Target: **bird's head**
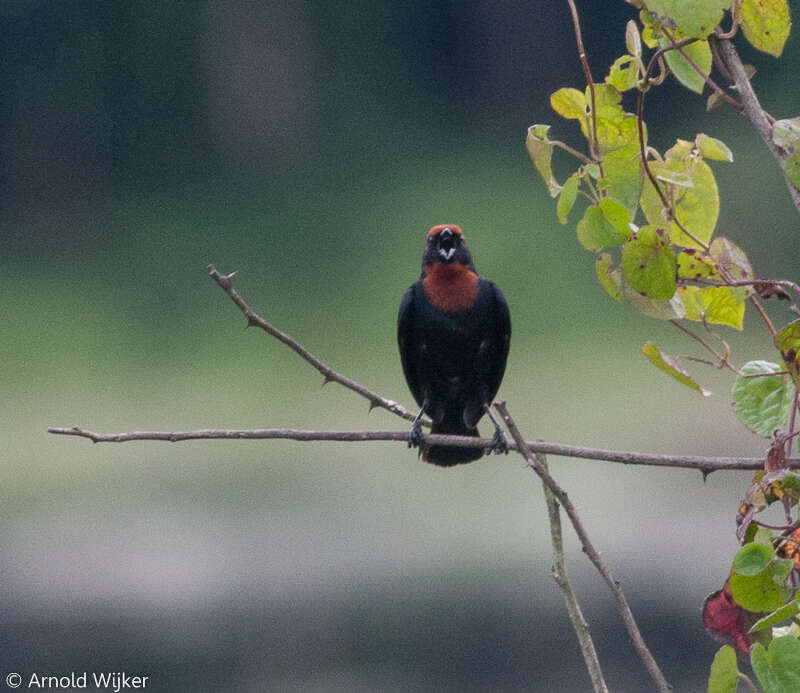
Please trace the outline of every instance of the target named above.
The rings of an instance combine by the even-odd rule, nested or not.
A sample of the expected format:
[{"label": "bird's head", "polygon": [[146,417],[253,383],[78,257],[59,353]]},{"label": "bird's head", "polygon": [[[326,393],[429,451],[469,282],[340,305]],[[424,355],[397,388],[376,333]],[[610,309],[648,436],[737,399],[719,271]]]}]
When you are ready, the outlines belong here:
[{"label": "bird's head", "polygon": [[426,267],[438,264],[457,264],[464,265],[474,272],[474,267],[471,255],[467,247],[465,238],[459,226],[451,224],[434,225],[428,232],[427,243],[423,256],[423,274]]}]

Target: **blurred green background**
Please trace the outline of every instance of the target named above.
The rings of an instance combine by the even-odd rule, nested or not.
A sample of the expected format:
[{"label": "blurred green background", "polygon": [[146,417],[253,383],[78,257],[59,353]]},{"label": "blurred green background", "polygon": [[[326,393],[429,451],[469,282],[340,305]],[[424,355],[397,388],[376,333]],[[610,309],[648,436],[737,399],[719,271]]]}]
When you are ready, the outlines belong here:
[{"label": "blurred green background", "polygon": [[[517,457],[494,457],[451,471],[426,466],[402,445],[223,441],[102,445],[46,434],[47,426],[79,425],[97,431],[247,427],[405,429],[405,424],[332,383],[321,390],[321,377],[282,345],[253,329],[207,275],[206,265],[239,272],[235,285],[252,307],[340,371],[411,407],[396,351],[395,316],[402,292],[417,278],[425,230],[441,221],[462,224],[480,272],[500,283],[511,305],[514,335],[502,396],[528,438],[621,449],[700,454],[760,455],[766,444],[737,424],[729,408],[730,379],[710,368],[697,374],[715,393],[707,401],[659,374],[638,352],[648,338],[672,353],[697,352],[673,329],[615,304],[596,286],[592,257],[578,246],[572,226],[562,227],[522,145],[528,124],[551,121],[557,136],[579,146],[577,128],[549,111],[550,92],[583,83],[566,3],[316,2],[29,2],[0,3],[0,283],[2,287],[2,515],[0,673],[124,671],[150,676],[148,690],[445,691],[588,690],[589,684],[550,569],[549,537],[540,485]],[[623,583],[653,652],[678,690],[701,691],[715,646],[700,624],[701,600],[723,583],[736,545],[733,520],[749,474],[711,475],[553,458],[552,469],[574,499],[592,536]],[[776,167],[746,120],[725,109],[705,113],[705,100],[669,84],[647,96],[651,142],[662,149],[701,130],[727,141],[737,158],[733,165],[714,164],[724,205],[718,229],[747,250],[759,275],[797,278],[798,222]],[[633,655],[607,590],[568,533],[570,568],[615,691],[648,690],[648,679]],[[742,50],[759,70],[754,82],[767,110],[782,118],[800,111],[800,40],[793,36],[781,61]],[[624,49],[625,2],[580,1],[587,48],[596,79]],[[767,337],[749,315],[745,335],[729,334],[736,362],[773,356]],[[772,306],[776,320],[788,320],[785,305]]]}]

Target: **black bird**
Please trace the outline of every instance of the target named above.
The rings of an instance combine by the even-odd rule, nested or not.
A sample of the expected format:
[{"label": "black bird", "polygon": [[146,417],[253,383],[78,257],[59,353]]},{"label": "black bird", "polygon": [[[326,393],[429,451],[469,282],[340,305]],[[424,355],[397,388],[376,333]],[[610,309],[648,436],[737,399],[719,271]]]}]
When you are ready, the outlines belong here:
[{"label": "black bird", "polygon": [[[448,224],[431,227],[422,261],[422,275],[404,294],[398,317],[398,340],[404,374],[410,390],[421,409],[412,426],[410,445],[418,445],[421,437],[420,420],[424,413],[432,419],[431,433],[478,436],[477,423],[486,412],[496,426],[491,449],[497,452],[507,451],[506,439],[490,408],[501,382],[505,370],[511,331],[509,310],[504,295],[496,284],[478,276],[461,230],[457,225]],[[424,460],[440,466],[450,466],[475,460],[482,456],[482,449],[434,445],[422,451]]]}]

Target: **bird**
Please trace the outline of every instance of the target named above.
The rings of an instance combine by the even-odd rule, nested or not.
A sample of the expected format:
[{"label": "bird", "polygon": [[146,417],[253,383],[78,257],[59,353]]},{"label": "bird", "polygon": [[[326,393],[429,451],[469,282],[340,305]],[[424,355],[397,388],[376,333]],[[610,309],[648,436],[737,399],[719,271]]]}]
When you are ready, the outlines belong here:
[{"label": "bird", "polygon": [[443,467],[448,467],[477,460],[485,453],[482,449],[440,445],[422,446],[421,419],[426,414],[431,420],[431,433],[479,436],[477,425],[485,412],[496,426],[489,452],[508,452],[507,440],[490,407],[503,378],[510,346],[511,325],[508,304],[500,288],[493,282],[478,276],[462,230],[456,224],[438,224],[429,229],[423,254],[421,276],[404,294],[398,313],[397,334],[402,366],[407,384],[420,409],[412,425],[408,446],[419,446],[424,461]]}]

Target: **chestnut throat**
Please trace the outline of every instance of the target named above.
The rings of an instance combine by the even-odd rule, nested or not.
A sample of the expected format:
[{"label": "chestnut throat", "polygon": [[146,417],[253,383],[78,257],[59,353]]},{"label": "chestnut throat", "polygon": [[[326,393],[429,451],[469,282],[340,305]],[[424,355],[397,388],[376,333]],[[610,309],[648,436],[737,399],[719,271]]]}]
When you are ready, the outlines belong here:
[{"label": "chestnut throat", "polygon": [[474,305],[478,290],[478,275],[467,266],[459,263],[446,264],[441,262],[426,267],[425,275],[422,281],[425,294],[432,306],[446,313],[453,313],[470,308]]}]

